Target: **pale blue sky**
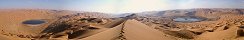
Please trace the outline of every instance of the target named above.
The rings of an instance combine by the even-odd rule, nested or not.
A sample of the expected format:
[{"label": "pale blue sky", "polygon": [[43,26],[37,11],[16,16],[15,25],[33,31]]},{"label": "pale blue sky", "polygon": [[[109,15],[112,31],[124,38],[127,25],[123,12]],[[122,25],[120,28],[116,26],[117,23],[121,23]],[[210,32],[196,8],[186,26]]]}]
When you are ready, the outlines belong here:
[{"label": "pale blue sky", "polygon": [[152,11],[170,10],[173,9],[183,9],[200,8],[244,8],[244,0],[0,0],[0,8],[26,8],[37,9],[35,8],[44,9],[62,9],[66,10],[83,11],[101,12],[106,13],[122,13],[135,12]]}]

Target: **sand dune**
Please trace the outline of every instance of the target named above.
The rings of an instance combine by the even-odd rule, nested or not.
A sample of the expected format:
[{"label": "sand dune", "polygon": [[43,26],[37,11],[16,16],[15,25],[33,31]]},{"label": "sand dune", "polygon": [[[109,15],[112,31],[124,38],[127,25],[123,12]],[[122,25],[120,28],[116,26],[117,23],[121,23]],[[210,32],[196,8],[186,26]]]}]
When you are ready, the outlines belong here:
[{"label": "sand dune", "polygon": [[117,26],[102,32],[88,37],[80,39],[81,40],[118,40],[120,35],[121,35],[120,32],[121,34],[122,26],[121,28],[122,24],[121,24]]},{"label": "sand dune", "polygon": [[[142,14],[128,14],[127,16],[121,17],[112,17],[106,14],[94,12],[76,12],[64,10],[50,10],[20,9],[15,9],[11,10],[1,10],[0,13],[0,20],[1,18],[0,25],[0,39],[5,40],[243,40],[244,38],[243,32],[244,26],[244,18],[242,9],[201,9],[181,10],[173,10],[161,11],[145,12]],[[36,23],[32,24],[31,23],[35,21],[28,21],[31,20],[41,20],[41,24]],[[23,23],[28,23],[26,24]]]},{"label": "sand dune", "polygon": [[105,31],[91,36],[81,39],[82,40],[163,40],[161,39],[170,40],[177,40],[177,39],[173,37],[168,35],[163,35],[165,34],[159,31],[149,27],[146,25],[139,22],[135,20],[128,20],[123,23],[111,29],[109,29]]},{"label": "sand dune", "polygon": [[[42,31],[40,30],[42,30],[46,27],[47,27],[48,24],[49,23],[50,23],[56,19],[55,16],[57,16],[53,13],[48,13],[47,11],[43,10],[6,10],[4,11],[0,11],[0,20],[1,18],[0,26],[1,26],[0,30],[2,30],[1,34],[6,34],[4,35],[12,36],[16,37],[16,35],[25,35],[23,36],[32,35],[36,35]],[[33,20],[31,19],[43,20],[47,21],[48,23],[47,23],[43,24],[44,25],[34,27],[23,25],[22,22],[26,20]]]},{"label": "sand dune", "polygon": [[164,34],[164,33],[152,28],[151,28],[148,26],[144,24],[139,22],[140,21],[132,20],[127,20],[124,24],[124,30],[123,28],[124,33],[123,33],[125,38],[127,39],[125,40],[163,40],[161,39],[166,40],[176,40],[178,39],[174,37],[169,35]]}]

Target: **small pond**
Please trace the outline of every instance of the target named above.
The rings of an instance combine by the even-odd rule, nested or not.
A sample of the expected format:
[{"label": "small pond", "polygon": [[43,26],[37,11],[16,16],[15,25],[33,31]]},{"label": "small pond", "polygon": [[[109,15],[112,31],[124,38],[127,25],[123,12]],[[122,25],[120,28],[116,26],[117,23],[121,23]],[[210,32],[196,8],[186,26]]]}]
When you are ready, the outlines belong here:
[{"label": "small pond", "polygon": [[178,22],[197,22],[202,21],[206,18],[194,17],[177,17],[173,19],[173,21]]},{"label": "small pond", "polygon": [[43,20],[27,20],[21,23],[25,24],[36,25],[45,23],[45,21]]}]

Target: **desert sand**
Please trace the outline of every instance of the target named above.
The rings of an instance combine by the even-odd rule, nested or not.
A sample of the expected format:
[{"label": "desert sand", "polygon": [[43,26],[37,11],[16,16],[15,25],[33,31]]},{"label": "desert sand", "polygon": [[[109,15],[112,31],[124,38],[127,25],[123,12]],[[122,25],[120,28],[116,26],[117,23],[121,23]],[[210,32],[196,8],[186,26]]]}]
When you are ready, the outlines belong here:
[{"label": "desert sand", "polygon": [[[0,12],[0,39],[3,40],[244,40],[243,34],[244,34],[243,30],[244,28],[244,9],[226,9],[212,8],[206,9],[203,8],[199,9],[191,9],[173,10],[159,11],[145,12],[133,14],[125,14],[128,16],[122,17],[123,16],[117,17],[113,15],[106,14],[97,12],[80,12],[64,10],[58,10],[36,9],[1,9]],[[34,21],[29,21],[31,20],[36,20]],[[41,20],[41,23],[37,23],[40,22]]]}]

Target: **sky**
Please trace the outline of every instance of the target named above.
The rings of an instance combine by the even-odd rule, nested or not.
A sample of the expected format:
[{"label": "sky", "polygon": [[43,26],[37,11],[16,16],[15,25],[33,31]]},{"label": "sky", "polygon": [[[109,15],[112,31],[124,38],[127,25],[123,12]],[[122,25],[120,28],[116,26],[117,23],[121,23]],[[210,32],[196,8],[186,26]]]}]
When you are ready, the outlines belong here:
[{"label": "sky", "polygon": [[24,9],[28,8],[33,9],[51,9],[60,10],[58,9],[64,10],[81,11],[97,12],[108,13],[115,13],[113,14],[120,13],[132,13],[148,11],[160,11],[167,10],[180,9],[184,9],[201,8],[244,8],[244,0],[0,0],[0,8],[7,8],[5,9],[11,8],[11,9],[15,8]]}]

